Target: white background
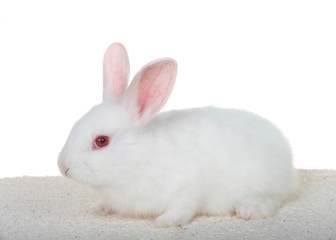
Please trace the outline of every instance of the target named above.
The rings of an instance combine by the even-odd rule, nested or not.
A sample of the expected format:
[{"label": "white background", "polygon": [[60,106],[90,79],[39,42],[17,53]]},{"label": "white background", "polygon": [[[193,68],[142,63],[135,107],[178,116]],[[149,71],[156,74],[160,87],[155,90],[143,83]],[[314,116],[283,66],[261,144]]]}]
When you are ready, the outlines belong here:
[{"label": "white background", "polygon": [[299,168],[336,169],[336,151],[335,147],[336,125],[335,103],[336,57],[336,1],[311,0],[299,1],[196,1],[157,1],[142,0],[138,1],[121,0],[117,1],[28,1],[6,0],[0,2],[0,102],[1,106],[0,143],[0,177],[59,175],[56,159],[74,122],[92,106],[101,101],[102,85],[102,57],[109,44],[116,41],[122,42],[128,50],[131,64],[131,75],[135,74],[140,67],[155,58],[172,57],[179,62],[177,84],[164,110],[210,105],[246,109],[257,113],[273,121],[285,134],[291,142],[295,156],[295,166]]}]

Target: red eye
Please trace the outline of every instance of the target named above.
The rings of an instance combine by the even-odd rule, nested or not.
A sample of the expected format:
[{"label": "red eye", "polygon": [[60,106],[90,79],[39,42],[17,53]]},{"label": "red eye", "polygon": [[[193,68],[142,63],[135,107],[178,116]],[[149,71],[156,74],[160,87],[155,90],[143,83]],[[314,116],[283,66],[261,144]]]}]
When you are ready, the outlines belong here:
[{"label": "red eye", "polygon": [[93,148],[95,149],[104,147],[108,145],[109,143],[109,137],[107,136],[100,136],[96,137],[93,143]]}]

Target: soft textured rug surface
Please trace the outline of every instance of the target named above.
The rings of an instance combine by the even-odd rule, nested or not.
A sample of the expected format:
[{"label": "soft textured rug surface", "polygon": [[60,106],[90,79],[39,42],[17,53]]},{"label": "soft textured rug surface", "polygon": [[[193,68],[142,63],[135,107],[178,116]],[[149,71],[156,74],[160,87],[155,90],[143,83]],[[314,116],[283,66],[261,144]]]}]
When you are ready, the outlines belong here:
[{"label": "soft textured rug surface", "polygon": [[15,239],[89,239],[171,239],[260,239],[336,239],[336,171],[308,170],[298,170],[301,186],[296,195],[282,207],[274,217],[262,220],[253,220],[247,221],[238,219],[234,216],[212,217],[198,217],[189,224],[183,227],[161,229],[153,227],[153,219],[133,219],[114,216],[104,216],[94,213],[93,208],[98,204],[94,191],[62,177],[45,177],[37,178],[29,177],[0,179],[0,240]]}]

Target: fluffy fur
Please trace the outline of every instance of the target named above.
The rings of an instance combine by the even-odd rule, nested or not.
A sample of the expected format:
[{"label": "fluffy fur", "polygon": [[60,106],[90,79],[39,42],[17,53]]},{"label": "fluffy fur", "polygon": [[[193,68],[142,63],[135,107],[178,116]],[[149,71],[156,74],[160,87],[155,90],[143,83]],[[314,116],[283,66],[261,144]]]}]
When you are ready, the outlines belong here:
[{"label": "fluffy fur", "polygon": [[[129,73],[124,70],[130,68],[124,65],[128,60],[126,51],[121,44],[116,43],[111,45],[104,57],[114,58],[107,62],[114,62],[116,67],[123,65],[122,72],[109,65],[108,74],[104,72],[104,76],[109,76],[104,82],[104,101],[92,109],[75,124],[64,147],[59,155],[58,164],[62,175],[91,186],[101,194],[103,201],[102,211],[134,216],[156,216],[155,226],[180,226],[186,224],[197,214],[208,214],[212,215],[236,213],[238,217],[248,219],[263,218],[273,215],[283,202],[295,189],[297,185],[296,175],[292,165],[292,156],[289,144],[279,130],[270,122],[252,113],[240,110],[215,108],[209,107],[166,112],[156,115],[165,103],[173,87],[177,69],[176,61],[169,59],[161,59],[147,65],[137,74],[126,92],[122,89],[127,83]],[[93,138],[100,135],[110,136],[110,145],[101,149],[92,149]],[[111,90],[111,86],[121,86],[120,89]]]}]

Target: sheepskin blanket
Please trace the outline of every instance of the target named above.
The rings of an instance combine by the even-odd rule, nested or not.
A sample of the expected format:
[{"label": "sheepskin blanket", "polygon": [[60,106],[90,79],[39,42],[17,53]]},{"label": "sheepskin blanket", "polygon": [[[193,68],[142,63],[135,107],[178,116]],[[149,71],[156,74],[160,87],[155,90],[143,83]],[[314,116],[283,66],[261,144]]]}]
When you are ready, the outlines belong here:
[{"label": "sheepskin blanket", "polygon": [[280,209],[274,217],[261,220],[253,220],[247,221],[238,219],[234,216],[201,216],[196,218],[189,224],[183,227],[167,228],[153,228],[153,219],[136,219],[110,215],[106,216],[98,214],[93,210],[98,203],[97,198],[92,190],[62,177],[25,177],[0,179],[0,240],[17,239],[23,240],[50,239],[85,239],[89,240],[100,239],[186,239],[280,239],[336,239],[336,171],[326,170],[298,170],[300,185],[299,191]]}]

